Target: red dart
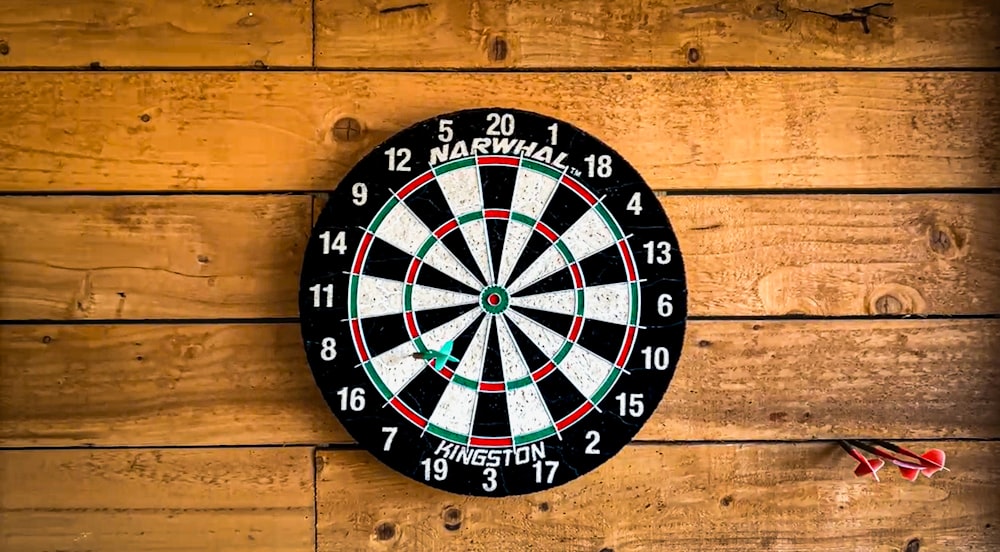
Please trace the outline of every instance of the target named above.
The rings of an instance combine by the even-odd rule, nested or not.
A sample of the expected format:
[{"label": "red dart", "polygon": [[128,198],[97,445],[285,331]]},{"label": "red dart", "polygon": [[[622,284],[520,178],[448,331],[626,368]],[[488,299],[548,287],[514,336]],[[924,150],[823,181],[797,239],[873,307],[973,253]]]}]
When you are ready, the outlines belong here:
[{"label": "red dart", "polygon": [[[847,440],[849,444],[876,455],[891,462],[902,470],[922,470],[926,468],[923,465],[914,463],[906,460],[902,460],[887,452],[862,441],[854,440]],[[904,473],[904,478],[908,475]]]},{"label": "red dart", "polygon": [[856,460],[859,464],[854,471],[856,477],[862,477],[866,475],[871,474],[876,481],[880,481],[876,472],[884,466],[884,461],[878,458],[867,459],[860,453],[856,450],[852,448],[844,441],[837,441],[840,445],[850,456]]},{"label": "red dart", "polygon": [[872,443],[890,450],[894,452],[908,456],[917,460],[924,469],[923,472],[925,476],[930,477],[939,470],[950,471],[945,466],[946,454],[941,449],[931,449],[922,455],[917,454],[902,447],[886,441],[878,440],[872,440]]}]

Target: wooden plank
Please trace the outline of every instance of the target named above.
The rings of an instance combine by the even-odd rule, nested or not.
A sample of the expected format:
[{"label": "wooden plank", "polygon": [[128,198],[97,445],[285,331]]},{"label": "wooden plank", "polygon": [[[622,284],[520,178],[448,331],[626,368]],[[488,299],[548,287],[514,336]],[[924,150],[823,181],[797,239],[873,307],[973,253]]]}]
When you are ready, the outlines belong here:
[{"label": "wooden plank", "polygon": [[311,5],[310,0],[184,0],[156,3],[139,0],[98,0],[68,2],[64,0],[5,0],[0,6],[0,68],[96,66],[103,67],[142,66],[173,67],[209,66],[241,66],[252,67],[310,65],[312,56]]},{"label": "wooden plank", "polygon": [[317,454],[318,550],[369,549],[431,549],[445,551],[535,550],[596,551],[708,550],[715,551],[784,550],[881,552],[955,550],[992,552],[1000,546],[1000,503],[995,499],[1000,470],[994,460],[1000,449],[998,442],[928,442],[914,444],[915,449],[935,445],[948,451],[951,471],[910,483],[886,472],[881,483],[852,476],[853,462],[834,443],[755,445],[644,446],[627,448],[603,466],[566,485],[532,495],[503,498],[471,498],[440,492],[402,477],[361,451],[325,451]]},{"label": "wooden plank", "polygon": [[[878,195],[676,196],[662,198],[684,254],[692,316],[925,314],[991,314],[1000,312],[1000,225],[995,215],[1000,209],[1000,194]],[[298,317],[298,277],[311,224],[309,197],[300,195],[226,196],[110,196],[0,197],[0,320],[28,320]]]},{"label": "wooden plank", "polygon": [[[329,190],[369,150],[392,134],[420,120],[457,109],[495,105],[525,108],[564,119],[605,141],[628,159],[655,189],[977,188],[996,187],[1000,152],[1000,73],[589,73],[273,73],[24,73],[14,72],[0,79],[0,117],[5,133],[0,142],[0,191]],[[337,121],[353,117],[362,130],[358,136],[338,141],[331,133]]]},{"label": "wooden plank", "polygon": [[197,550],[240,551],[245,550],[314,551],[314,501],[311,448],[275,448],[271,449],[199,449],[0,451],[0,549],[21,551],[150,550],[192,551]]},{"label": "wooden plank", "polygon": [[[715,440],[806,439],[888,435],[901,438],[1000,438],[1000,320],[882,320],[877,321],[694,321],[690,324],[678,371],[667,394],[637,440]],[[297,323],[272,324],[0,326],[0,446],[103,446],[313,444],[353,442],[327,408],[305,362]]]},{"label": "wooden plank", "polygon": [[135,196],[67,197],[9,197],[0,199],[0,318],[87,319],[114,319],[236,317],[297,316],[298,271],[310,230],[311,200],[308,196]]},{"label": "wooden plank", "polygon": [[587,67],[762,67],[996,67],[1000,43],[995,32],[1000,20],[990,0],[917,0],[880,4],[842,0],[781,0],[776,2],[683,0],[673,2],[554,0],[521,1],[485,0],[470,6],[458,0],[435,2],[316,0],[316,56],[319,67],[564,68]]}]

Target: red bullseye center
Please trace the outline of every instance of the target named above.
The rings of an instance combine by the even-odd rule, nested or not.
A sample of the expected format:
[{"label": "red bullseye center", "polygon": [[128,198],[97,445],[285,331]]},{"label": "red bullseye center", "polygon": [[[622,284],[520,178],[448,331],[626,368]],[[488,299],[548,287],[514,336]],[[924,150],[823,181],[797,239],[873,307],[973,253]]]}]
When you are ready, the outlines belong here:
[{"label": "red bullseye center", "polygon": [[500,304],[501,299],[499,294],[495,293],[491,293],[487,298],[487,302],[492,306],[496,306]]}]

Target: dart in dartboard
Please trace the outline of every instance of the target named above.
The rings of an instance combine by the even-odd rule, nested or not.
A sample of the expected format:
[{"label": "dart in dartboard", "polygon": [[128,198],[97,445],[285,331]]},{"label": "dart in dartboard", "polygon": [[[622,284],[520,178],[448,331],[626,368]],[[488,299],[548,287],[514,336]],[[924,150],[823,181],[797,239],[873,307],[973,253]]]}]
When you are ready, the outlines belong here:
[{"label": "dart in dartboard", "polygon": [[301,328],[308,361],[326,402],[354,439],[380,461],[409,478],[443,490],[468,495],[501,496],[534,492],[569,482],[593,470],[619,452],[645,424],[667,391],[682,349],[687,311],[687,291],[682,257],[667,215],[639,173],[611,147],[568,123],[541,114],[511,109],[473,109],[440,115],[406,128],[373,149],[345,175],[317,219],[304,258],[300,286]]}]

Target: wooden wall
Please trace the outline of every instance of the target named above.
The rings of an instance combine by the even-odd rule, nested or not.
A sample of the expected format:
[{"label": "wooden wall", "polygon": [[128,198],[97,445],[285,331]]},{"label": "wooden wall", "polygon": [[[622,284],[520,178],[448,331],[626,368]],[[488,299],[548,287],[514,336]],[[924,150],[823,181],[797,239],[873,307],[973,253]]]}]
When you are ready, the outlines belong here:
[{"label": "wooden wall", "polygon": [[[408,0],[5,0],[0,7],[0,548],[6,551],[231,550],[615,550],[995,551],[1000,548],[1000,197],[1000,40],[998,7],[990,0],[904,0],[867,6],[847,0],[723,1]],[[445,110],[493,104],[544,110],[599,136],[627,157],[659,192],[677,231],[689,268],[691,326],[674,385],[638,441],[596,472],[549,492],[508,499],[470,499],[438,492],[401,478],[356,448],[323,403],[305,362],[297,327],[297,275],[312,219],[326,192],[368,149],[402,127]],[[853,478],[851,462],[832,441],[847,437],[883,437],[946,449],[952,471],[910,484],[888,474],[881,483]]]}]

